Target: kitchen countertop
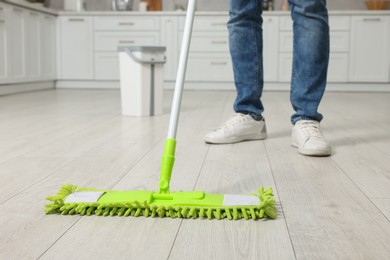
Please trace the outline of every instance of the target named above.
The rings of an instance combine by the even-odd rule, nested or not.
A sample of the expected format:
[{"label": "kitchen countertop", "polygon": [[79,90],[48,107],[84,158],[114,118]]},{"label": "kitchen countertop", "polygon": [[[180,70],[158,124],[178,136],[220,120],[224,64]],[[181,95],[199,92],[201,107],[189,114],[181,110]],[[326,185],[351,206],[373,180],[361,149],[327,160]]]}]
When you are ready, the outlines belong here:
[{"label": "kitchen countertop", "polygon": [[[62,11],[58,12],[59,15],[82,16],[110,16],[114,15],[118,16],[135,15],[158,15],[165,16],[163,15],[174,16],[172,15],[184,16],[186,12],[182,11],[152,11],[148,12],[130,11],[89,11],[77,12]],[[356,10],[354,11],[329,11],[329,15],[390,15],[390,10],[380,11]],[[204,11],[197,11],[195,15],[208,16],[219,16],[228,15],[228,11],[214,11],[210,12]],[[273,16],[290,15],[290,11],[264,11],[263,14],[265,16]]]},{"label": "kitchen countertop", "polygon": [[[125,16],[129,15],[142,16],[148,15],[173,16],[175,15],[182,16],[186,15],[184,11],[152,11],[148,12],[130,11],[81,11],[83,12],[70,11],[56,10],[44,7],[42,4],[34,3],[29,3],[23,0],[0,0],[2,2],[11,4],[53,15],[82,16]],[[390,10],[378,11],[361,10],[343,11],[330,10],[329,13],[331,15],[384,15],[390,15]],[[198,11],[195,15],[206,16],[221,16],[228,15],[227,11],[212,12],[202,11]],[[279,16],[290,15],[290,11],[264,11],[263,16]]]},{"label": "kitchen countertop", "polygon": [[22,0],[0,0],[0,2],[2,2],[10,4],[17,6],[23,7],[28,9],[37,11],[48,14],[54,15],[58,15],[58,10],[47,8],[42,4],[38,3],[30,3],[26,1]]}]

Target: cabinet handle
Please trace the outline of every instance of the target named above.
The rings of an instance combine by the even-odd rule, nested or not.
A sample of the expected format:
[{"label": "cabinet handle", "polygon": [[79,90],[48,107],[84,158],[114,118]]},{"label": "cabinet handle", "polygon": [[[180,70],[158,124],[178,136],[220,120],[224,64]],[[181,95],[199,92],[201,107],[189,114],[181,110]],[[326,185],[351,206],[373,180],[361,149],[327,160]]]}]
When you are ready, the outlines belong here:
[{"label": "cabinet handle", "polygon": [[213,41],[210,43],[215,44],[227,44],[227,41]]},{"label": "cabinet handle", "polygon": [[209,63],[212,65],[227,65],[227,62],[213,62]]},{"label": "cabinet handle", "polygon": [[122,44],[133,44],[136,42],[134,41],[130,40],[128,41],[120,41],[117,43]]},{"label": "cabinet handle", "polygon": [[86,20],[82,18],[69,18],[68,21],[71,22],[83,22]]},{"label": "cabinet handle", "polygon": [[381,21],[381,18],[363,18],[363,21],[368,22],[374,22]]},{"label": "cabinet handle", "polygon": [[120,26],[134,26],[134,22],[121,22],[117,24]]}]

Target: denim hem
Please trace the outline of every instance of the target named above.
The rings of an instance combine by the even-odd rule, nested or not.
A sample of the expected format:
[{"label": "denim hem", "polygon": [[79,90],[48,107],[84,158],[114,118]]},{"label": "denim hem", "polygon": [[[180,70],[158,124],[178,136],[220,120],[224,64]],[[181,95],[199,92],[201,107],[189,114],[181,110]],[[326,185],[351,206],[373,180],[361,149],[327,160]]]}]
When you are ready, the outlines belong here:
[{"label": "denim hem", "polygon": [[260,115],[255,114],[245,111],[236,111],[236,113],[238,113],[246,115],[250,115],[254,120],[259,121],[263,119],[263,117],[260,113]]},{"label": "denim hem", "polygon": [[320,122],[322,121],[317,119],[319,118],[305,117],[297,117],[299,118],[294,118],[294,120],[292,120],[292,124],[295,125],[296,122],[302,120],[311,120],[319,122]]}]

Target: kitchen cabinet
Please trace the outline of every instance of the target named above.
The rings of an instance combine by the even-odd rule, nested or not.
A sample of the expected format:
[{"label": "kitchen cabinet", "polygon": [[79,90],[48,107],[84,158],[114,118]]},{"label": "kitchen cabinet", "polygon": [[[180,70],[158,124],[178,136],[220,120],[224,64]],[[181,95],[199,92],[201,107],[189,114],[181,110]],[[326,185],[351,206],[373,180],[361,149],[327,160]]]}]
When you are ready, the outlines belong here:
[{"label": "kitchen cabinet", "polygon": [[9,55],[8,59],[9,75],[9,83],[24,82],[26,81],[26,47],[25,22],[26,12],[22,8],[16,7],[11,7],[9,13],[9,35],[8,39]]},{"label": "kitchen cabinet", "polygon": [[[350,35],[349,33],[350,29],[349,16],[332,16],[329,18],[330,30],[330,52],[328,72],[328,82],[334,83],[335,82],[347,82],[348,78]],[[281,18],[280,28],[279,55],[279,64],[278,68],[279,74],[279,82],[290,82],[291,80],[292,65],[293,59],[293,37],[292,22],[290,17],[286,16]]]},{"label": "kitchen cabinet", "polygon": [[[161,45],[166,47],[167,62],[164,67],[164,80],[170,84],[175,81],[185,21],[185,13],[138,13],[135,12],[115,15],[98,13],[89,15],[78,14],[64,14],[59,19],[59,81],[56,86],[68,87],[74,86],[78,80],[83,87],[119,87],[119,79],[118,46],[135,45]],[[347,89],[341,84],[368,82],[384,83],[379,88],[386,88],[390,80],[389,50],[390,42],[389,36],[390,32],[389,17],[384,14],[369,12],[356,13],[334,12],[329,15],[330,31],[330,56],[328,72],[328,83],[338,88]],[[198,12],[195,17],[186,76],[186,80],[191,88],[232,89],[234,78],[229,48],[227,25],[229,17],[227,13],[216,13]],[[263,55],[264,77],[266,88],[288,89],[291,76],[293,53],[293,38],[292,21],[289,13],[265,12],[263,18]]]},{"label": "kitchen cabinet", "polygon": [[178,47],[178,17],[176,16],[162,16],[161,19],[161,45],[166,47],[166,54],[167,60],[164,66],[164,81],[174,81],[176,78],[176,73],[178,64],[178,60],[179,56],[177,51]]},{"label": "kitchen cabinet", "polygon": [[278,48],[279,36],[278,29],[279,31],[279,18],[275,16],[276,17],[265,17],[263,20],[263,62],[264,80],[268,82],[276,82],[278,79],[278,62],[279,52]]},{"label": "kitchen cabinet", "polygon": [[24,17],[23,21],[24,23],[23,27],[25,30],[24,34],[25,42],[25,47],[24,45],[25,50],[24,54],[25,54],[24,60],[25,72],[25,81],[36,81],[41,79],[41,49],[40,26],[40,16],[37,12],[29,11],[24,11],[23,13]]},{"label": "kitchen cabinet", "polygon": [[59,56],[60,60],[59,64],[60,68],[59,78],[65,80],[94,80],[94,53],[93,48],[94,44],[93,37],[93,17],[81,17],[83,16],[71,17],[64,16],[59,18],[60,35],[59,38]]},{"label": "kitchen cabinet", "polygon": [[[227,25],[228,17],[224,15],[215,17],[205,16],[200,16],[196,17],[194,22],[186,75],[186,80],[196,82],[230,82],[234,81],[232,64],[229,52],[228,38]],[[180,27],[179,40],[180,44],[177,53],[179,55],[184,31],[185,21],[184,17],[181,17],[180,22]]]},{"label": "kitchen cabinet", "polygon": [[109,16],[105,17],[94,17],[94,46],[94,80],[110,80],[119,81],[119,64],[118,47],[125,46],[155,46],[160,44],[160,28],[159,17],[151,16],[118,17],[117,17],[113,16]]},{"label": "kitchen cabinet", "polygon": [[46,14],[39,11],[35,11],[30,8],[25,8],[21,5],[14,5],[10,3],[4,3],[0,2],[0,84],[6,84],[10,85],[4,93],[14,93],[26,90],[48,88],[49,85],[42,86],[31,84],[24,84],[45,81],[53,81],[53,86],[56,78],[56,72],[55,68],[56,58],[56,36],[55,32],[56,28],[56,15]]},{"label": "kitchen cabinet", "polygon": [[389,82],[390,80],[390,29],[390,16],[356,16],[351,18],[351,50],[350,61],[349,80],[353,82]]},{"label": "kitchen cabinet", "polygon": [[7,55],[8,57],[7,49],[8,33],[7,31],[8,21],[6,13],[6,7],[0,3],[0,84],[3,84],[8,82],[8,68],[7,59],[8,61]]},{"label": "kitchen cabinet", "polygon": [[40,18],[40,49],[41,71],[41,80],[56,80],[56,18],[52,16],[46,15],[42,15]]}]

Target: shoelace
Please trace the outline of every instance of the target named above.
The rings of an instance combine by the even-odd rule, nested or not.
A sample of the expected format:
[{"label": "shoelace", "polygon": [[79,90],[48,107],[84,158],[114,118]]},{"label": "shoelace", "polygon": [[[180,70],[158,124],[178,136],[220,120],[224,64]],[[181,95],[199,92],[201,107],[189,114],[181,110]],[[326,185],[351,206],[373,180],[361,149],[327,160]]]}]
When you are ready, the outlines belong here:
[{"label": "shoelace", "polygon": [[319,123],[315,121],[311,121],[301,120],[296,123],[302,132],[305,137],[310,138],[314,138],[321,139],[323,138],[321,133]]},{"label": "shoelace", "polygon": [[221,129],[226,129],[226,130],[230,129],[247,120],[248,116],[248,115],[241,114],[239,113],[235,113],[237,114],[233,114],[232,117],[227,120],[224,125],[221,126],[216,130]]}]

